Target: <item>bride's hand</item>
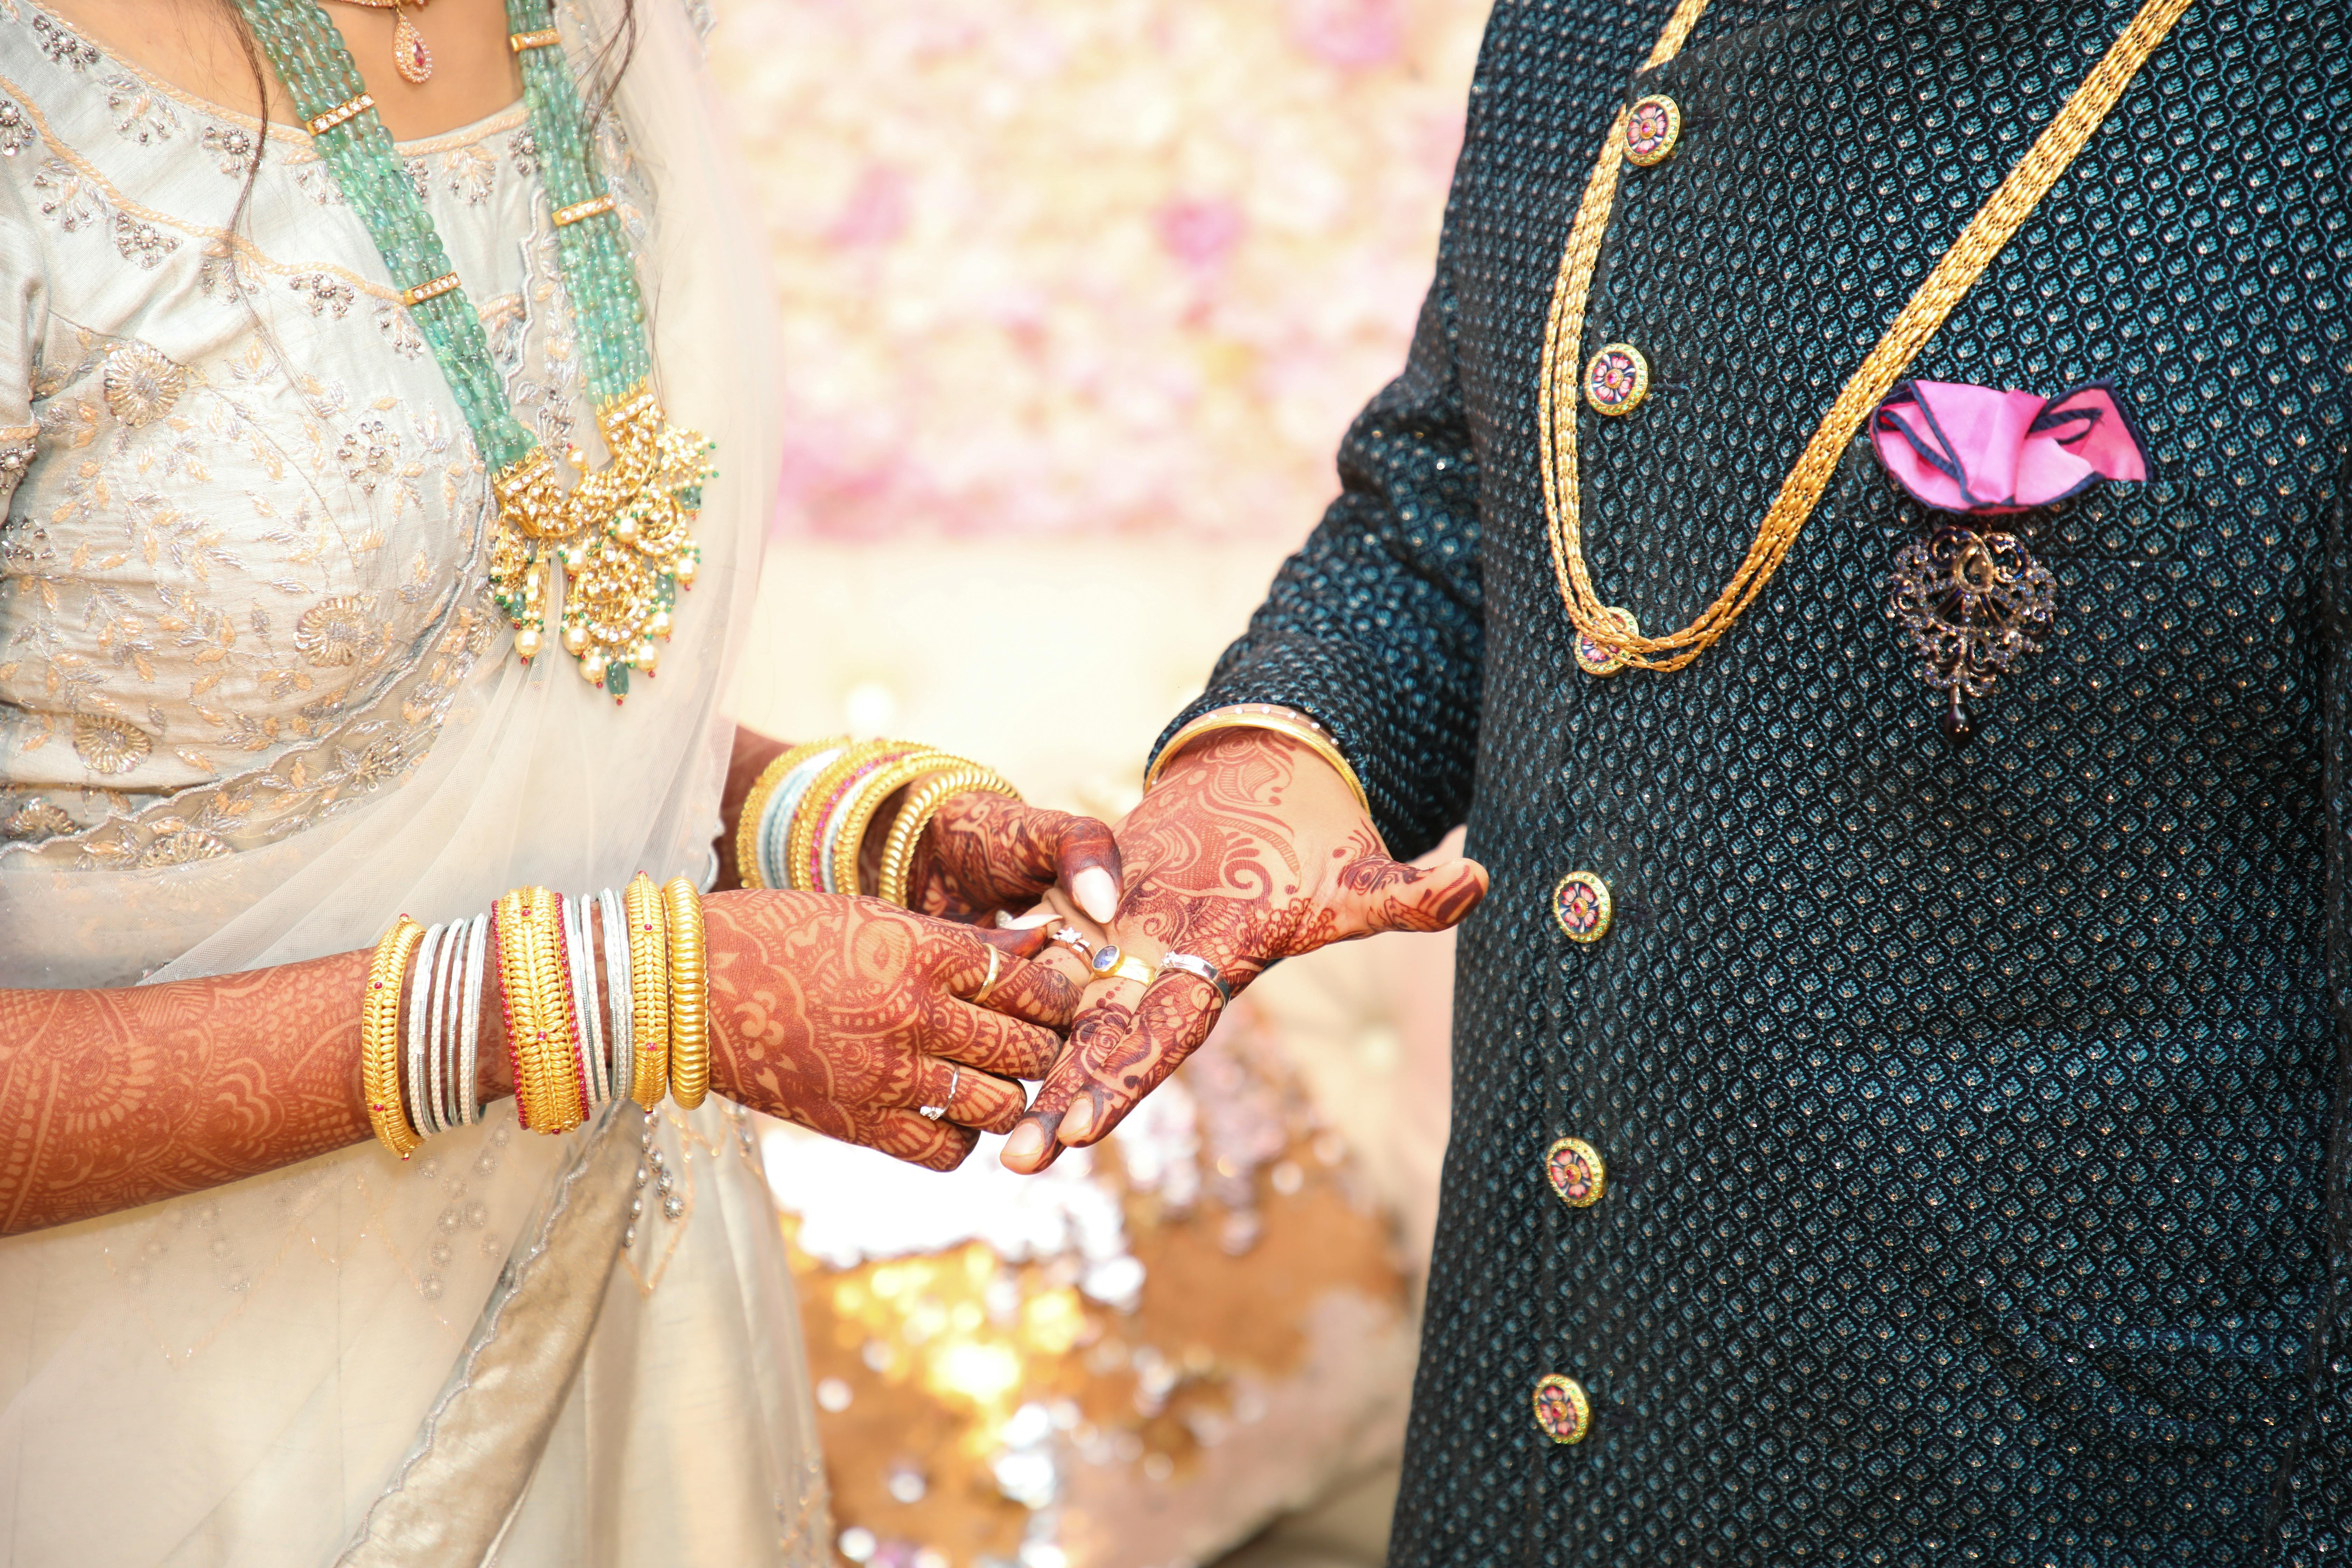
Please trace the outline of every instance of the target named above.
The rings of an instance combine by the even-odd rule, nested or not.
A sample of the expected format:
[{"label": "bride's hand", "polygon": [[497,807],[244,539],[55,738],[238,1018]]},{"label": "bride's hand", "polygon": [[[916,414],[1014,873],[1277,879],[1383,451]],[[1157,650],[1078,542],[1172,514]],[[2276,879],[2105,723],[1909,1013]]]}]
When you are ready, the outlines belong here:
[{"label": "bride's hand", "polygon": [[[803,892],[746,890],[712,894],[704,904],[709,965],[709,1015],[714,1089],[728,1098],[837,1138],[941,1171],[959,1165],[976,1142],[976,1129],[1005,1131],[1023,1113],[1025,1095],[1013,1078],[1042,1078],[1057,1057],[1078,996],[1074,984],[1050,970],[991,948],[973,929],[906,912],[875,900]],[[925,1106],[946,1108],[936,1121],[919,1113]]]},{"label": "bride's hand", "polygon": [[1118,906],[1121,858],[1109,827],[1093,818],[1031,806],[1002,795],[969,792],[950,797],[925,829],[911,866],[908,894],[912,907],[921,912],[961,921],[985,923],[1000,911],[1015,912],[1029,909],[1049,889],[1058,886],[1095,921],[1108,921]]},{"label": "bride's hand", "polygon": [[[940,918],[989,927],[996,914],[1029,909],[1049,889],[1060,887],[1076,906],[1098,921],[1108,921],[1116,909],[1120,883],[1120,857],[1110,829],[1094,818],[1033,807],[1003,796],[968,791],[948,798],[925,828],[908,867],[908,897],[913,909]],[[785,742],[745,728],[737,729],[721,808],[722,820],[736,824],[757,779],[788,748]],[[860,880],[866,889],[877,886],[886,841],[906,789],[875,811],[860,849]],[[744,884],[736,859],[736,832],[721,832],[714,845],[719,862],[719,887],[738,889]],[[1035,937],[1026,932],[995,939],[1014,951],[1034,952]]]}]

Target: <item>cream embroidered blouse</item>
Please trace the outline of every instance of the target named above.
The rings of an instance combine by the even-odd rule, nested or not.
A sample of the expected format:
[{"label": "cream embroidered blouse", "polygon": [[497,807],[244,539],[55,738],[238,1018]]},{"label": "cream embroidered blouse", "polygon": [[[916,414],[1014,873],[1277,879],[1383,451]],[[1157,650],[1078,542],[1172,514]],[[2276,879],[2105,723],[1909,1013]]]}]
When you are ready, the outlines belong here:
[{"label": "cream embroidered blouse", "polygon": [[[486,479],[444,381],[364,230],[301,133],[201,103],[101,50],[23,0],[0,3],[0,497],[13,489],[0,542],[0,855],[37,855],[83,868],[173,865],[278,839],[398,778],[425,753],[470,668],[507,639],[475,562],[488,513]],[[518,414],[552,447],[593,442],[529,127],[520,104],[473,126],[398,149],[488,329]],[[605,121],[604,157],[634,236],[643,241],[645,203],[614,118]]]}]

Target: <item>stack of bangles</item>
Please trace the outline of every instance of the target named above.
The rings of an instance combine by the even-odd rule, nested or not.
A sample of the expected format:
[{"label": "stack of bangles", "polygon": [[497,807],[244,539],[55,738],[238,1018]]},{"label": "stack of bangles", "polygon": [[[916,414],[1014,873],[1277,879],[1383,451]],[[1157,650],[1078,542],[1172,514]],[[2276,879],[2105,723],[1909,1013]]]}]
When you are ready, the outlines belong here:
[{"label": "stack of bangles", "polygon": [[362,1011],[362,1071],[371,1126],[385,1147],[404,1159],[428,1137],[480,1120],[477,1073],[480,1008],[486,984],[496,984],[503,1009],[520,1119],[525,1129],[551,1135],[571,1131],[608,1103],[629,1100],[651,1111],[667,1095],[687,1110],[700,1104],[709,1088],[708,972],[700,896],[693,882],[679,878],[659,887],[642,872],[624,889],[575,899],[534,887],[509,891],[489,913],[427,929],[403,914],[374,950]]},{"label": "stack of bangles", "polygon": [[[1018,792],[992,770],[952,754],[895,740],[852,741],[836,737],[791,748],[764,769],[747,797],[737,828],[737,859],[743,886],[855,894],[867,891],[901,907],[908,905],[914,858],[923,830],[951,797],[965,791],[994,794],[1018,801]],[[874,887],[862,886],[860,851],[878,812],[901,789],[908,791],[890,824]]]}]

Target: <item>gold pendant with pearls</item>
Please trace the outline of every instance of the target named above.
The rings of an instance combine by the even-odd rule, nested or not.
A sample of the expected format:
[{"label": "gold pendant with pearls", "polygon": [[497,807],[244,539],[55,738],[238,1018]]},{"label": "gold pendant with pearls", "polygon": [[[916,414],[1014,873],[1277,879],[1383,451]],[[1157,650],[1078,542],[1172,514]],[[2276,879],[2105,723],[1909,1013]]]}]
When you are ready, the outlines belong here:
[{"label": "gold pendant with pearls", "polygon": [[548,599],[551,561],[562,563],[561,618],[554,633],[585,679],[622,700],[628,694],[631,672],[654,673],[659,642],[670,637],[677,590],[692,586],[700,556],[688,527],[701,502],[701,487],[716,474],[707,462],[715,447],[698,432],[671,426],[653,392],[642,385],[597,413],[609,460],[593,468],[577,447],[567,448],[564,460],[580,477],[568,489],[561,483],[556,459],[541,446],[503,469],[491,480],[498,509],[490,546],[489,587],[516,630],[515,651],[527,662],[536,658],[549,637]]}]

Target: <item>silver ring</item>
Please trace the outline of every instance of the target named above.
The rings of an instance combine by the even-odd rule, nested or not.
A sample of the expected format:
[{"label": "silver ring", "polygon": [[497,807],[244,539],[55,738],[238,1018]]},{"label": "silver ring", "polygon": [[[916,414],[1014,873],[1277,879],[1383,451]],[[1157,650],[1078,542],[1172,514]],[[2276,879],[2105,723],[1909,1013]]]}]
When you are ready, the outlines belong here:
[{"label": "silver ring", "polygon": [[1170,952],[1163,954],[1160,960],[1161,971],[1175,970],[1183,972],[1207,983],[1215,991],[1221,1007],[1231,1001],[1232,991],[1223,980],[1216,965],[1203,958],[1185,952]]},{"label": "silver ring", "polygon": [[926,1119],[937,1121],[942,1119],[951,1106],[960,1082],[960,1066],[952,1063],[950,1080],[942,1104],[936,1106],[922,1106],[918,1108],[918,1113]]}]

